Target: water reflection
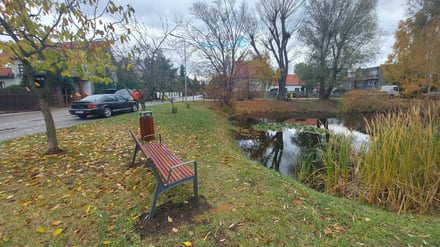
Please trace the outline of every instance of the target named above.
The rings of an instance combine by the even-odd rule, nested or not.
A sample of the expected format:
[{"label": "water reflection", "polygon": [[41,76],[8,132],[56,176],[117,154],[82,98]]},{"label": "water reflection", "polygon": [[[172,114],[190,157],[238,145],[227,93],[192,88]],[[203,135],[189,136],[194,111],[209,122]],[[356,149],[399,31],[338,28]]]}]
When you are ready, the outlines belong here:
[{"label": "water reflection", "polygon": [[[331,137],[300,129],[284,129],[281,131],[257,131],[252,129],[250,125],[258,123],[281,122],[297,123],[304,125],[311,125],[328,128],[331,133],[353,136],[353,148],[358,150],[368,142],[368,135],[356,130],[351,130],[344,126],[344,122],[340,119],[336,118],[320,119],[313,118],[309,119],[296,119],[292,118],[286,119],[272,119],[261,118],[259,119],[243,119],[233,124],[240,127],[236,135],[236,140],[243,152],[248,158],[259,162],[267,168],[276,170],[285,175],[294,177],[300,168],[300,164],[306,157],[310,160],[317,159],[317,157],[310,157],[310,155],[317,156],[316,147],[322,144],[322,142]],[[319,165],[316,169],[320,169]]]},{"label": "water reflection", "polygon": [[296,166],[291,165],[297,161],[299,161],[308,148],[318,142],[318,135],[299,131],[295,129],[285,129],[282,131],[262,131],[252,139],[237,139],[237,143],[248,158],[259,162],[266,167],[280,172],[285,175],[292,176],[296,171]]}]

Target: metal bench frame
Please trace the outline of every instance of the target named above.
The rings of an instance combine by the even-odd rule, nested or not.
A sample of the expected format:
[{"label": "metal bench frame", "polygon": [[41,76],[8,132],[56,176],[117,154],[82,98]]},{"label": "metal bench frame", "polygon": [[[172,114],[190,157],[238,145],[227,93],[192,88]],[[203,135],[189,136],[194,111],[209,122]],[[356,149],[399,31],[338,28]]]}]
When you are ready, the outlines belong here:
[{"label": "metal bench frame", "polygon": [[[142,143],[130,129],[129,131],[136,143],[136,145],[130,166],[133,167],[138,152],[141,151],[147,159],[145,164],[149,166],[153,172],[154,176],[156,177],[157,183],[152,203],[150,208],[150,212],[146,217],[146,219],[152,219],[154,216],[158,197],[163,193],[179,185],[188,181],[193,181],[194,197],[194,201],[198,202],[198,193],[197,170],[197,162],[194,160],[184,162],[170,150],[162,144],[162,140],[159,134],[159,142],[147,144]],[[192,170],[189,165],[194,165]]]}]

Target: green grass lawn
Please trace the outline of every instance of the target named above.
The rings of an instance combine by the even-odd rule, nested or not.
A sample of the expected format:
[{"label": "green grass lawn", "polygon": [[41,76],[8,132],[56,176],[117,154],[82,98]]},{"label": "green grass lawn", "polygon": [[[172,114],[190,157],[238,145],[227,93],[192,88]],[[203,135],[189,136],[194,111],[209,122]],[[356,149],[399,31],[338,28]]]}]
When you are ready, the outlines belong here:
[{"label": "green grass lawn", "polygon": [[[231,126],[221,113],[216,113],[201,102],[192,104],[189,109],[177,103],[178,113],[172,114],[170,104],[151,107],[154,119],[155,132],[161,134],[165,144],[185,160],[195,159],[198,163],[200,196],[204,197],[211,208],[187,223],[176,225],[172,218],[168,218],[169,230],[142,240],[134,229],[142,214],[147,213],[155,186],[155,179],[151,172],[142,167],[126,169],[135,146],[128,132],[129,128],[139,133],[139,113],[121,115],[57,131],[60,146],[65,152],[58,155],[44,155],[46,147],[46,138],[44,134],[23,137],[0,143],[0,246],[186,246],[279,246],[440,246],[440,217],[438,213],[427,215],[402,215],[349,200],[319,193],[247,159],[241,153],[230,133]],[[184,201],[192,196],[192,184],[188,183],[159,196],[158,214],[162,205],[169,201],[176,203]]]}]

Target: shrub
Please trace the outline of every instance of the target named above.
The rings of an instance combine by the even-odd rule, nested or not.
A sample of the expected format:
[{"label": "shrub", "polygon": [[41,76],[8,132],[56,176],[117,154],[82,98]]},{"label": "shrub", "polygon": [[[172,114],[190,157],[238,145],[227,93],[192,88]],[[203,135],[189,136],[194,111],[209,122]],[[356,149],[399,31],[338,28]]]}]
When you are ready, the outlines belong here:
[{"label": "shrub", "polygon": [[390,111],[398,109],[403,107],[401,100],[397,98],[391,98],[386,92],[382,92],[378,90],[355,90],[346,94],[342,99],[339,106],[338,111],[341,113],[362,113],[384,111]]}]

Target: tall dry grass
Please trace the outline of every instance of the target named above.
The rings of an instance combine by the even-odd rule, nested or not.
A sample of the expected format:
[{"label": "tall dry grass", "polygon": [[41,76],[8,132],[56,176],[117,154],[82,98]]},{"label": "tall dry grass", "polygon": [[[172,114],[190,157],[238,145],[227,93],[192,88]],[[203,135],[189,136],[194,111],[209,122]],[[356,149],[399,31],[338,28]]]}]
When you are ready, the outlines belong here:
[{"label": "tall dry grass", "polygon": [[411,211],[426,212],[440,207],[440,122],[439,118],[440,102],[434,102],[424,107],[420,105],[414,105],[407,111],[400,111],[396,113],[380,114],[368,124],[367,129],[372,138],[365,155],[360,159],[361,163],[358,178],[361,199],[365,200],[372,204],[384,206],[391,209],[406,212]]},{"label": "tall dry grass", "polygon": [[326,172],[325,184],[326,192],[334,194],[343,194],[347,195],[348,191],[350,190],[349,185],[350,187],[351,174],[353,169],[350,163],[350,158],[353,154],[353,150],[351,146],[352,141],[351,137],[342,135],[338,135],[331,138],[324,144],[323,150],[321,150],[323,159],[325,166],[325,174]]}]

